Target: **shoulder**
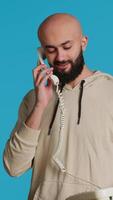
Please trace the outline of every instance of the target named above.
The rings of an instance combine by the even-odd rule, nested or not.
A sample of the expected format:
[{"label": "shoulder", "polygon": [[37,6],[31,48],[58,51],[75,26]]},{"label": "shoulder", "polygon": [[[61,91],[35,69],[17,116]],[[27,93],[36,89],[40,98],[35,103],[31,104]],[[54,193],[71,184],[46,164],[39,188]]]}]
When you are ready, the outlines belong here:
[{"label": "shoulder", "polygon": [[111,87],[109,86],[113,87],[113,76],[110,74],[99,71],[97,71],[94,76],[93,76],[91,81],[90,82],[95,84],[92,85],[97,86],[98,84],[98,88],[100,88],[104,86],[105,87]]},{"label": "shoulder", "polygon": [[102,80],[102,86],[107,89],[107,88],[110,89],[110,87],[113,91],[113,76],[111,74],[100,72],[100,80]]},{"label": "shoulder", "polygon": [[102,72],[99,72],[97,75],[95,83],[93,89],[94,89],[93,92],[95,92],[96,96],[100,98],[101,100],[102,98],[107,100],[108,102],[111,98],[113,101],[113,76],[110,74]]}]

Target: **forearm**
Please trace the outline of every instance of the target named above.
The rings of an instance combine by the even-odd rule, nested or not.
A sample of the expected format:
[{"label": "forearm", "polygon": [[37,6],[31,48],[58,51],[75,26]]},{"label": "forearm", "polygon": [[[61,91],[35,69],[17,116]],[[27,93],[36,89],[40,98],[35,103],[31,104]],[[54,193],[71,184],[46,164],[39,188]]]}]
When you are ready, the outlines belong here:
[{"label": "forearm", "polygon": [[39,130],[35,130],[28,127],[24,124],[23,124],[17,132],[13,133],[13,135],[7,143],[4,153],[4,162],[7,170],[11,176],[17,176],[21,174],[32,166],[32,162],[35,155],[35,153],[36,147],[38,143],[38,139],[40,131]]},{"label": "forearm", "polygon": [[[26,97],[22,103],[19,110],[19,115],[18,120],[14,129],[9,140],[8,141],[5,148],[4,155],[4,163],[6,168],[10,175],[14,176],[18,176],[19,175],[31,167],[32,167],[32,163],[35,155],[36,148],[38,144],[38,139],[40,134],[39,125],[42,117],[42,112],[43,114],[41,107],[36,107],[38,108],[34,110],[35,100],[35,98],[31,98],[34,94],[35,93],[31,92]],[[35,123],[39,126],[36,127],[33,123]],[[27,123],[24,122],[28,122],[28,126]]]},{"label": "forearm", "polygon": [[40,104],[37,104],[37,106],[36,104],[28,117],[25,122],[26,125],[31,128],[34,129],[38,130],[40,126],[41,121],[44,110],[44,106]]}]

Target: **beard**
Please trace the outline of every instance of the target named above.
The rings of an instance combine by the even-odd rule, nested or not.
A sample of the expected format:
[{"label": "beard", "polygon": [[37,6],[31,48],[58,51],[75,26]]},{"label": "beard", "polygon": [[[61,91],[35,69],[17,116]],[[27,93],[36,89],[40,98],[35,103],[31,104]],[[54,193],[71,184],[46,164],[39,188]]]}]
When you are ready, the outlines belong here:
[{"label": "beard", "polygon": [[[71,60],[63,61],[59,61],[55,60],[53,64],[53,65],[49,63],[50,67],[53,67],[53,74],[57,76],[59,79],[62,86],[66,85],[65,84],[70,82],[76,79],[81,73],[84,67],[84,63],[85,64],[83,55],[82,48],[78,56],[74,62]],[[70,70],[66,72],[62,70],[63,71],[59,71],[57,67],[58,66],[64,65],[66,64],[70,64],[71,66]]]}]

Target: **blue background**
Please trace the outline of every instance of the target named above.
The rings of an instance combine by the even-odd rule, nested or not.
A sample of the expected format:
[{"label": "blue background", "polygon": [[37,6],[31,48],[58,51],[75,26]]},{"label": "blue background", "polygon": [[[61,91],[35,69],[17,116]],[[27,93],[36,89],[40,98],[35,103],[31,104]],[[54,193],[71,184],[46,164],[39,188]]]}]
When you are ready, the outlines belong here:
[{"label": "blue background", "polygon": [[97,0],[93,1],[89,0],[33,0],[0,0],[0,199],[23,200],[27,199],[27,197],[30,185],[31,171],[27,172],[23,175],[17,178],[13,178],[9,176],[5,171],[3,165],[2,159],[4,147],[6,142],[15,123],[17,118],[18,108],[21,101],[26,92],[33,87],[32,70],[36,65],[37,58],[37,54],[36,49],[39,44],[37,38],[37,28],[41,22],[46,17],[51,14],[58,12],[66,12],[75,15],[80,21],[83,27],[84,33],[89,37],[89,43],[87,49],[85,53],[85,59],[88,66],[92,69],[98,69],[108,73],[113,74],[113,13],[113,0]]}]

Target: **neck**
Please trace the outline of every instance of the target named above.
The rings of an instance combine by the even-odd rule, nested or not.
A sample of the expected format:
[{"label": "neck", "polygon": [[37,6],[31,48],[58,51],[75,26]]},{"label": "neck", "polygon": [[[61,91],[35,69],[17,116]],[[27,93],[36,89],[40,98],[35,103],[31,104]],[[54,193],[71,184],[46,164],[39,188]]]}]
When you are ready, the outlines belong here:
[{"label": "neck", "polygon": [[88,66],[84,65],[83,69],[80,75],[74,80],[69,83],[69,85],[73,88],[82,80],[89,76],[93,75],[94,72],[90,71],[87,67]]}]

